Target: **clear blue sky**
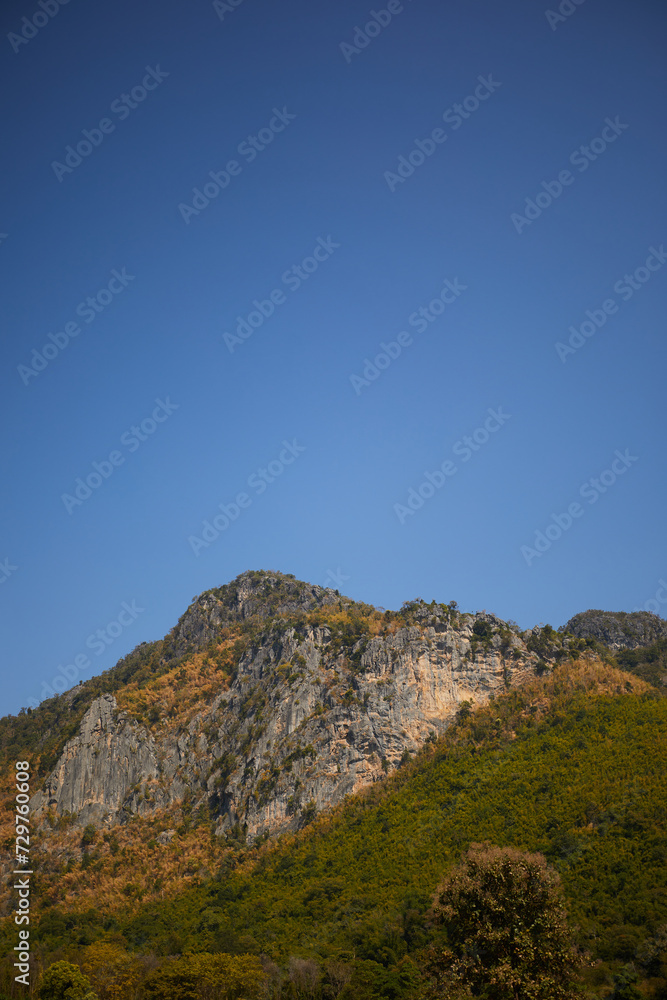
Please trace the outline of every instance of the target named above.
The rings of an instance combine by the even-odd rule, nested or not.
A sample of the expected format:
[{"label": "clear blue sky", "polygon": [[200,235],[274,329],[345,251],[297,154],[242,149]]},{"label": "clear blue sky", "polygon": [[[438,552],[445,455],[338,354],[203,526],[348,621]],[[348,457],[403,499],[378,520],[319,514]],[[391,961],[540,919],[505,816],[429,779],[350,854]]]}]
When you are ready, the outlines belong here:
[{"label": "clear blue sky", "polygon": [[523,626],[561,623],[587,607],[629,611],[654,599],[667,572],[664,451],[665,264],[665,10],[662,3],[585,0],[557,20],[535,1],[425,0],[386,3],[247,0],[237,4],[80,1],[8,1],[1,14],[0,83],[5,98],[0,178],[0,272],[5,334],[2,344],[3,521],[0,545],[4,672],[1,713],[33,703],[69,663],[76,681],[101,672],[141,641],[163,636],[196,594],[250,569],[278,569],[388,608],[420,595],[515,619]]}]

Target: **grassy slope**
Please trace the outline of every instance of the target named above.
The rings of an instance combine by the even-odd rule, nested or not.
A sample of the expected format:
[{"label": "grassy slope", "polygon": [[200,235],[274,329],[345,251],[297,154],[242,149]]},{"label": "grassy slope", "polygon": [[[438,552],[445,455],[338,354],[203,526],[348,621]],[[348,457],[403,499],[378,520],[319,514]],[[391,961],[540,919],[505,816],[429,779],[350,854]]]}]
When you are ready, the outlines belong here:
[{"label": "grassy slope", "polygon": [[411,764],[297,835],[259,849],[238,852],[234,868],[226,861],[216,880],[171,899],[132,908],[110,920],[89,911],[86,918],[55,907],[45,912],[40,930],[43,948],[74,947],[103,934],[121,934],[128,947],[165,954],[181,950],[264,951],[280,962],[290,955],[364,959],[390,966],[406,953],[417,953],[432,935],[424,915],[440,876],[470,842],[484,840],[542,851],[561,872],[571,920],[579,943],[601,962],[587,973],[589,984],[601,987],[613,969],[632,958],[638,945],[667,920],[667,861],[665,766],[667,703],[640,680],[602,664],[563,665],[527,688],[510,692],[461,723]]}]

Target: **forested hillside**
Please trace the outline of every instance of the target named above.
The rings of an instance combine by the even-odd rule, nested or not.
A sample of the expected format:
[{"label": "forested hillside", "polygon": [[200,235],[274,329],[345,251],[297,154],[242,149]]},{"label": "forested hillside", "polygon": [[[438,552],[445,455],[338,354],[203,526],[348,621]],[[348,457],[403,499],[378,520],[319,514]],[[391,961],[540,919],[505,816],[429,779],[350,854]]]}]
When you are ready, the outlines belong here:
[{"label": "forested hillside", "polygon": [[[192,843],[206,844],[211,872],[186,890],[174,893],[165,885],[160,901],[133,899],[111,912],[99,904],[82,909],[64,899],[52,905],[44,895],[37,933],[42,965],[62,957],[80,964],[94,977],[103,960],[116,970],[133,968],[136,996],[145,979],[150,996],[150,972],[170,955],[210,953],[244,956],[275,997],[281,981],[289,997],[419,997],[426,950],[440,934],[428,917],[435,886],[473,841],[543,852],[562,878],[570,929],[579,953],[581,986],[592,996],[664,998],[667,987],[664,928],[667,923],[667,792],[664,785],[667,701],[645,682],[600,661],[568,662],[474,711],[464,703],[453,727],[390,775],[307,825],[302,831],[267,844],[213,843],[208,818],[192,815],[167,844],[148,843],[135,856],[129,848],[133,827],[145,822],[137,816],[120,829],[114,845],[97,836],[85,849],[78,879],[110,856],[129,872],[163,853],[185,862],[184,851]],[[12,929],[4,927],[8,945]]]}]

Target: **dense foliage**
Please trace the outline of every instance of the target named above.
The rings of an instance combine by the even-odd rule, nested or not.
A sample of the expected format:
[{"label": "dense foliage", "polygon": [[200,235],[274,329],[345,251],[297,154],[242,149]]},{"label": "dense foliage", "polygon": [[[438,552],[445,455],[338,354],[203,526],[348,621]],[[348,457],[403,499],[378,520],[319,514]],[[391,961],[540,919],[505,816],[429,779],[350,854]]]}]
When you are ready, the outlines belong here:
[{"label": "dense foliage", "polygon": [[38,989],[39,1000],[98,1000],[93,992],[89,980],[76,965],[63,961],[59,961],[52,964],[41,977]]},{"label": "dense foliage", "polygon": [[237,956],[207,953],[186,956],[164,962],[160,968],[149,974],[143,984],[143,997],[147,1000],[247,1000],[258,995],[265,980],[264,970],[258,958],[246,955]]}]

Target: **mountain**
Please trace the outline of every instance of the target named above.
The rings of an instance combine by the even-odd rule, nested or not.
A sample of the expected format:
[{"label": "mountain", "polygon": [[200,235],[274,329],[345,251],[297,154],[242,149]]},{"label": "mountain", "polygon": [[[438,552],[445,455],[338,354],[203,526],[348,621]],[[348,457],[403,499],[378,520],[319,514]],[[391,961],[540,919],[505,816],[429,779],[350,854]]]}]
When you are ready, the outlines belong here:
[{"label": "mountain", "polygon": [[521,636],[516,628],[487,613],[461,614],[455,606],[409,602],[398,612],[382,611],[276,573],[247,572],[225,587],[199,595],[164,641],[140,646],[108,674],[68,693],[69,711],[81,720],[31,804],[35,817],[75,815],[78,826],[92,823],[109,827],[134,815],[149,816],[169,809],[190,795],[194,809],[204,808],[216,817],[216,833],[242,829],[248,840],[299,827],[304,817],[341,802],[346,795],[378,780],[448,726],[463,701],[479,705],[507,688],[525,682],[545,656],[567,655],[569,640],[547,628]]},{"label": "mountain", "polygon": [[[166,638],[138,646],[112,669],[29,711],[0,720],[0,760],[6,800],[15,760],[30,759],[33,774],[33,904],[41,954],[91,962],[99,943],[145,957],[204,950],[264,956],[273,963],[312,962],[322,973],[340,962],[364,985],[341,997],[411,997],[422,949],[433,939],[427,913],[437,881],[470,842],[480,840],[543,851],[561,873],[578,946],[587,957],[586,987],[597,997],[639,955],[656,955],[644,994],[659,997],[660,926],[667,921],[664,763],[667,702],[651,684],[661,683],[664,638],[644,647],[609,649],[595,635],[545,626],[524,632],[486,612],[467,615],[451,604],[410,600],[398,611],[385,611],[279,573],[249,572],[196,598]],[[1,935],[12,951],[11,878],[0,893]],[[7,810],[0,836],[7,849],[12,845],[13,815]]]},{"label": "mountain", "polygon": [[108,829],[135,816],[177,816],[184,799],[213,818],[216,834],[242,833],[248,841],[299,828],[307,818],[375,782],[448,728],[462,704],[477,706],[605,638],[611,647],[661,636],[667,624],[653,615],[584,612],[557,632],[549,625],[524,632],[488,613],[464,614],[455,605],[409,601],[397,612],[385,611],[279,573],[248,571],[226,585],[198,596],[165,639],[140,645],[108,672],[42,704],[37,710],[0,720],[0,748],[14,757],[28,752],[39,781],[30,805],[36,819],[66,819],[81,827],[91,823]]}]

